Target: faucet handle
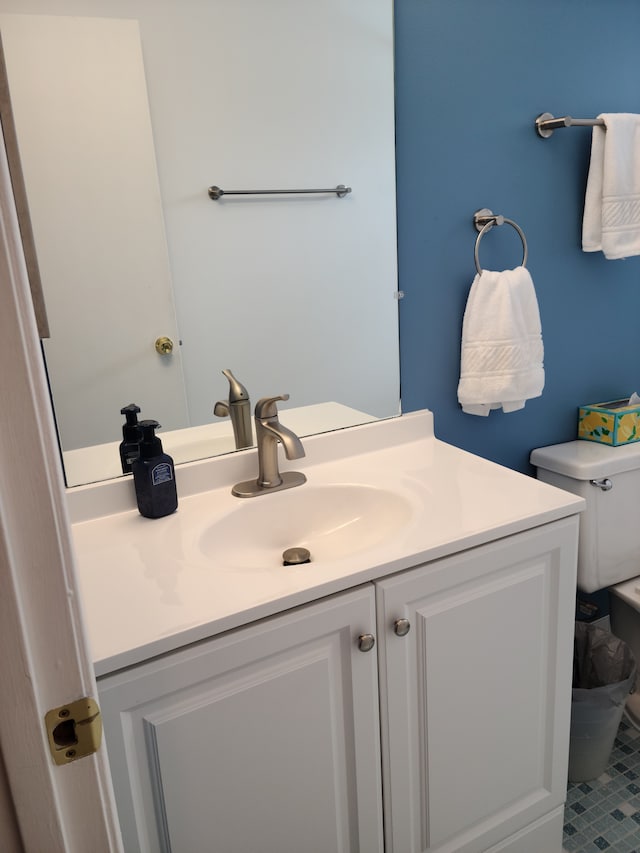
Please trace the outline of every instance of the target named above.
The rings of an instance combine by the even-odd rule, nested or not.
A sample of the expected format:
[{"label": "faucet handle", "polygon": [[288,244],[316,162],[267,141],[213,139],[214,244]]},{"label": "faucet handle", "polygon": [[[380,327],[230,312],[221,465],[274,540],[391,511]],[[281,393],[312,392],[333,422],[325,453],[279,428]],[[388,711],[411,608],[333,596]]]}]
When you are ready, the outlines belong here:
[{"label": "faucet handle", "polygon": [[283,395],[269,397],[265,397],[258,400],[255,407],[255,418],[262,419],[273,417],[277,417],[278,413],[276,405],[277,401],[286,401],[290,398],[288,393]]},{"label": "faucet handle", "polygon": [[247,390],[244,385],[237,380],[230,369],[224,369],[222,372],[229,382],[229,398],[228,402],[231,404],[244,401],[249,401],[249,395]]}]

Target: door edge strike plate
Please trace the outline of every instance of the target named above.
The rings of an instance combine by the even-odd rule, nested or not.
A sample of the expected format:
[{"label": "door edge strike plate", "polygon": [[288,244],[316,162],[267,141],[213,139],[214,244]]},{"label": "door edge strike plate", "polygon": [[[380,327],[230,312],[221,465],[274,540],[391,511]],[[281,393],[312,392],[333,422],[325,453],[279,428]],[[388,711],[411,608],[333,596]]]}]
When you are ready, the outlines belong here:
[{"label": "door edge strike plate", "polygon": [[91,698],[83,698],[48,711],[45,715],[45,725],[51,753],[56,765],[64,765],[83,757],[93,754],[100,748],[102,737],[102,716],[97,702]]}]

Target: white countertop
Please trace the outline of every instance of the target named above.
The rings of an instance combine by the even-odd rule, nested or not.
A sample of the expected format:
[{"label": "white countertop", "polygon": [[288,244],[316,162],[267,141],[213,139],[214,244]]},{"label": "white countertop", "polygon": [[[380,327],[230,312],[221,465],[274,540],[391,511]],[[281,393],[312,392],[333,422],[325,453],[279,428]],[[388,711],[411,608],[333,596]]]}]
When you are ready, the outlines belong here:
[{"label": "white countertop", "polygon": [[[77,568],[96,674],[101,675],[315,599],[474,546],[579,512],[585,504],[581,498],[443,443],[434,437],[432,414],[426,411],[304,439],[306,458],[290,463],[281,456],[281,470],[303,470],[310,488],[363,483],[392,490],[411,505],[410,518],[398,531],[367,549],[353,552],[333,561],[319,559],[303,565],[283,567],[276,556],[277,549],[305,543],[291,540],[286,518],[277,517],[278,493],[244,500],[231,496],[231,485],[256,475],[257,465],[255,449],[177,468],[178,512],[162,519],[146,520],[136,511],[130,477],[69,492]],[[211,520],[235,511],[248,501],[274,514],[274,554],[247,565],[232,565],[206,557],[199,545],[199,530]],[[280,495],[304,490],[307,484]]]}]

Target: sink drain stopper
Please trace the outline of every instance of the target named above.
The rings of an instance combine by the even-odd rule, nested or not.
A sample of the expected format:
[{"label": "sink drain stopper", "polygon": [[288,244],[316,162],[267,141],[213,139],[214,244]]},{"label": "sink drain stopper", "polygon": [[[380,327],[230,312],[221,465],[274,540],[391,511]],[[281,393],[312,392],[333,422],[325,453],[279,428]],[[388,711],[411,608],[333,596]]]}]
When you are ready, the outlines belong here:
[{"label": "sink drain stopper", "polygon": [[283,566],[296,565],[310,563],[311,559],[309,550],[303,547],[294,547],[285,550],[282,555],[283,561]]}]

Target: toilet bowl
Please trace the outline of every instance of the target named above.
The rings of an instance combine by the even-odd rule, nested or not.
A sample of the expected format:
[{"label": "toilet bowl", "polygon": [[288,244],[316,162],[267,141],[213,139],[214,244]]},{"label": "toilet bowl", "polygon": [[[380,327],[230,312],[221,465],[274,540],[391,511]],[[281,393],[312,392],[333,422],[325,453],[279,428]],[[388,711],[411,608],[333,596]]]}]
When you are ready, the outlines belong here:
[{"label": "toilet bowl", "polygon": [[[529,459],[536,468],[538,479],[583,497],[587,505],[580,519],[577,578],[578,590],[589,593],[609,588],[611,632],[629,645],[636,659],[640,663],[640,442],[616,447],[581,440],[534,449]],[[627,700],[625,712],[631,723],[640,729],[640,675],[635,690]]]}]

